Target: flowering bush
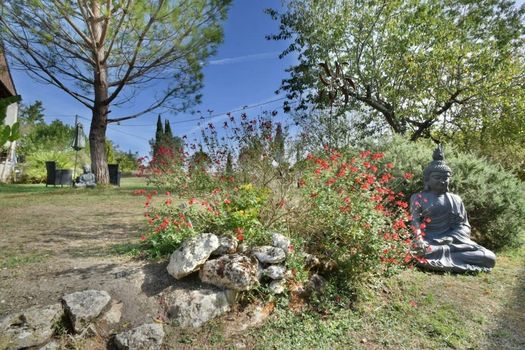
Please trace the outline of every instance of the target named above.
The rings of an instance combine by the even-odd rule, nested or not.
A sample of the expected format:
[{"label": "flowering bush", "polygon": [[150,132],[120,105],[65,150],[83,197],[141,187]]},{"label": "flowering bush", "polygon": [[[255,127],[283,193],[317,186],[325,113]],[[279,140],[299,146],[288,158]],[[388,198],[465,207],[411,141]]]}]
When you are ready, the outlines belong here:
[{"label": "flowering bush", "polygon": [[146,211],[145,215],[150,227],[147,233],[142,235],[140,240],[144,242],[144,247],[150,256],[158,257],[171,253],[186,239],[198,233],[211,232],[221,235],[226,234],[233,235],[240,242],[246,241],[250,245],[262,243],[269,243],[269,227],[264,226],[261,220],[262,209],[267,205],[270,192],[268,188],[258,188],[249,183],[230,189],[216,188],[205,197],[197,198],[191,197],[184,203],[178,205],[172,200],[171,193],[167,192],[163,200],[156,200],[157,191],[136,190],[135,195],[144,195],[146,199],[145,205]]},{"label": "flowering bush", "polygon": [[308,217],[298,229],[302,234],[309,250],[335,263],[337,273],[347,282],[351,284],[366,279],[372,275],[391,271],[394,267],[411,262],[415,257],[410,252],[411,239],[407,224],[409,220],[408,204],[405,200],[405,194],[397,189],[412,176],[407,173],[404,177],[398,178],[391,174],[395,164],[383,161],[384,154],[364,151],[357,155],[340,153],[334,150],[326,149],[321,155],[308,155],[309,167],[299,182],[302,192]]}]

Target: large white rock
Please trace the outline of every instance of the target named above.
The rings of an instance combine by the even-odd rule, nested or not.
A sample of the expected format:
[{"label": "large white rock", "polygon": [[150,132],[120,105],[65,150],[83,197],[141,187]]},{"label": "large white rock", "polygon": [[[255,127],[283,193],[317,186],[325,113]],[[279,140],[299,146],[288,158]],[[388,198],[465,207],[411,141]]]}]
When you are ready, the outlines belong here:
[{"label": "large white rock", "polygon": [[94,290],[84,290],[86,291],[76,292],[66,295],[62,299],[65,313],[66,313],[75,332],[80,332],[89,325],[90,321],[98,317],[111,300],[110,296],[106,291]]},{"label": "large white rock", "polygon": [[235,292],[227,290],[205,289],[191,290],[177,289],[164,296],[168,306],[168,316],[178,325],[184,327],[198,327],[206,322],[227,312],[230,310],[230,306],[235,300]]},{"label": "large white rock", "polygon": [[12,314],[0,319],[0,348],[5,349],[19,349],[31,347],[43,344],[49,340],[53,334],[53,324],[59,320],[63,313],[61,305],[57,303],[52,305],[41,307],[33,307],[17,313]]},{"label": "large white rock", "polygon": [[257,262],[243,255],[235,254],[230,255],[225,255],[217,259],[207,261],[203,266],[199,274],[202,282],[212,284],[216,286],[229,288],[238,291],[243,291],[252,289],[258,286],[258,267]]},{"label": "large white rock", "polygon": [[210,257],[211,253],[219,247],[219,240],[216,235],[209,233],[204,233],[185,241],[178,250],[172,253],[169,264],[167,268],[168,273],[177,279],[183,278],[184,277],[199,269],[200,266]]},{"label": "large white rock", "polygon": [[151,324],[145,324],[130,330],[117,334],[114,339],[115,346],[120,350],[159,350],[165,335],[162,324]]},{"label": "large white rock", "polygon": [[277,233],[273,233],[272,236],[272,246],[276,247],[281,249],[287,254],[291,246],[291,240],[285,236],[281,234]]},{"label": "large white rock", "polygon": [[286,255],[283,249],[275,247],[269,246],[259,246],[261,247],[256,247],[252,249],[252,253],[261,263],[266,264],[277,264],[282,262],[286,260]]}]

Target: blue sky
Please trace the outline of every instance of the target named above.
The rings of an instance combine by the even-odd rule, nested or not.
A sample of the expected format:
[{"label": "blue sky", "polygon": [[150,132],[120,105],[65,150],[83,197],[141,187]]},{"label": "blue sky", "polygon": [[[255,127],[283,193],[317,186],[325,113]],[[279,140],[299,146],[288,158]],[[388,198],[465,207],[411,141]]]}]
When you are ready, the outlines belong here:
[{"label": "blue sky", "polygon": [[[229,12],[227,20],[224,24],[224,40],[215,56],[210,59],[209,65],[204,68],[204,83],[202,103],[194,109],[200,110],[204,116],[214,116],[212,121],[220,122],[226,112],[239,110],[248,105],[246,111],[251,115],[255,115],[263,110],[281,109],[283,100],[274,92],[279,88],[281,80],[287,76],[285,69],[293,64],[294,57],[277,58],[286,47],[288,43],[265,40],[265,35],[278,33],[278,22],[273,20],[263,12],[267,7],[279,9],[281,5],[281,0],[234,0]],[[47,123],[56,118],[73,125],[75,115],[90,119],[91,112],[59,89],[52,86],[37,83],[20,70],[13,70],[12,74],[18,93],[22,96],[24,105],[39,100],[43,102]],[[135,119],[123,122],[119,125],[109,124],[107,137],[125,151],[130,150],[146,156],[150,151],[148,140],[154,137],[157,117],[158,113],[150,113]],[[198,133],[198,115],[187,112],[176,115],[162,113],[162,119],[169,118],[174,134],[181,136],[187,134]],[[89,130],[89,120],[81,119],[87,134]],[[285,117],[281,111],[280,118]],[[125,112],[123,109],[119,115]]]}]

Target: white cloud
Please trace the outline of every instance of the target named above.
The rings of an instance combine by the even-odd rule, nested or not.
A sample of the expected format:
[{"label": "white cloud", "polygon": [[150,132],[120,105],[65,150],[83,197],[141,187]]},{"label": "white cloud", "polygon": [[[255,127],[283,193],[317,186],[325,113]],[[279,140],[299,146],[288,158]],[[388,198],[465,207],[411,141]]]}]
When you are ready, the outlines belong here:
[{"label": "white cloud", "polygon": [[280,52],[265,52],[267,53],[262,53],[250,55],[241,56],[228,58],[212,60],[207,63],[210,65],[223,65],[239,63],[251,61],[263,60],[265,59],[274,58],[278,56]]}]

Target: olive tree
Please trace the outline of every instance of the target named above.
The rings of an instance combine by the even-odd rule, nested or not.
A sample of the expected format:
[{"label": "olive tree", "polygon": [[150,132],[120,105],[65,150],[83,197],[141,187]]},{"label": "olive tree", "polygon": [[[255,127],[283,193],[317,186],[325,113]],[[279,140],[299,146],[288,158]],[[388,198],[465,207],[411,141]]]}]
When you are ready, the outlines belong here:
[{"label": "olive tree", "polygon": [[[281,89],[286,91],[289,99],[302,99],[299,109],[313,105],[329,108],[329,100],[320,93],[325,87],[319,76],[330,82],[331,78],[349,82],[345,92],[348,104],[335,99],[336,114],[347,111],[360,115],[363,128],[405,134],[413,140],[423,137],[443,138],[459,131],[471,132],[493,124],[506,113],[525,114],[523,109],[508,108],[510,100],[523,99],[525,93],[524,35],[524,6],[518,7],[512,0],[471,1],[467,0],[288,0],[284,13],[267,10],[280,24],[280,32],[268,38],[276,40],[287,40],[291,42],[282,55],[294,53],[298,58],[296,64],[289,68],[290,77],[282,81]],[[335,69],[335,61],[341,65]],[[326,62],[329,67],[320,66]]]}]

